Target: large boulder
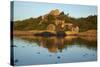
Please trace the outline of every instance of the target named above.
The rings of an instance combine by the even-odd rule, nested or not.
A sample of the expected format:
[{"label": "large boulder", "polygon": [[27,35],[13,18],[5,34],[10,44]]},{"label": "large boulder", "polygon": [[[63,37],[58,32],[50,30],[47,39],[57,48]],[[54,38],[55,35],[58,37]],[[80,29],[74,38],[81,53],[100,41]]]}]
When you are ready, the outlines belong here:
[{"label": "large boulder", "polygon": [[47,30],[51,31],[55,31],[55,25],[54,24],[50,24],[47,26]]},{"label": "large boulder", "polygon": [[54,9],[56,10],[52,10],[49,14],[51,15],[58,16],[60,13],[58,9]]}]

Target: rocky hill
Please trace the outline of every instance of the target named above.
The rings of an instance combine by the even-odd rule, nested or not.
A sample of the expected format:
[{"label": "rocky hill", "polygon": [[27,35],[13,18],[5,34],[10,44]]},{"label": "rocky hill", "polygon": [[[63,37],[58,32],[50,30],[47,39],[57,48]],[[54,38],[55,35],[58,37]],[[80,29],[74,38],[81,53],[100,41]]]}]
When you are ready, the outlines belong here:
[{"label": "rocky hill", "polygon": [[[80,31],[86,31],[90,29],[97,29],[97,15],[92,15],[94,16],[91,15],[87,17],[81,18],[77,18],[77,19],[73,17],[70,17],[69,14],[65,14],[63,11],[61,12],[57,9],[53,10],[49,11],[51,12],[47,12],[49,13],[42,16],[40,16],[36,18],[31,18],[33,17],[20,21],[10,21],[13,22],[13,29],[16,30],[20,30],[21,32],[21,30],[25,31],[30,30],[46,30],[47,29],[52,30],[56,30],[61,31],[61,30],[65,31],[68,30],[72,30],[72,28],[78,26],[80,29]],[[65,25],[69,24],[70,22],[70,25],[73,25],[68,28],[67,26],[64,25],[67,24]]]},{"label": "rocky hill", "polygon": [[60,13],[58,9],[54,9],[56,10],[52,10],[49,14],[54,16],[58,16]]}]

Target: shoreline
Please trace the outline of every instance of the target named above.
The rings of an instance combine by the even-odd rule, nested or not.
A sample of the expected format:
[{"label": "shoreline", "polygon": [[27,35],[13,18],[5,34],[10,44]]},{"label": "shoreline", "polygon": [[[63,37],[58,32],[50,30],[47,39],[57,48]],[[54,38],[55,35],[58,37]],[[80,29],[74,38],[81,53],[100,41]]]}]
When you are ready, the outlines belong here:
[{"label": "shoreline", "polygon": [[[12,34],[11,32],[11,35],[16,36],[34,36],[36,34],[40,34],[44,32],[48,32],[48,33],[56,35],[57,34],[56,31],[51,31],[45,30],[41,31],[33,30],[27,31],[23,31],[15,30],[15,32],[14,30]],[[82,32],[78,32],[66,31],[64,32],[65,34],[70,36],[71,35],[86,36],[91,36],[92,38],[92,36],[96,37],[97,35],[97,30],[87,30],[89,31]]]},{"label": "shoreline", "polygon": [[[42,31],[34,31],[30,30],[32,31],[13,31],[13,34],[11,35],[23,38],[27,38],[31,39],[29,38],[34,39],[34,37],[64,37],[65,39],[67,36],[67,39],[73,39],[73,36],[75,38],[79,38],[90,41],[96,41],[97,39],[97,30],[89,30],[84,32],[80,32],[78,33],[67,31],[68,32],[64,32],[68,34],[66,36],[60,35],[62,36],[57,36],[55,35],[51,36],[51,33],[50,36],[46,35],[48,36],[36,36],[33,34],[44,32]],[[53,31],[53,33],[54,33],[54,32]],[[55,34],[56,34],[56,33],[55,32]],[[77,35],[76,36],[76,34],[77,34]]]}]

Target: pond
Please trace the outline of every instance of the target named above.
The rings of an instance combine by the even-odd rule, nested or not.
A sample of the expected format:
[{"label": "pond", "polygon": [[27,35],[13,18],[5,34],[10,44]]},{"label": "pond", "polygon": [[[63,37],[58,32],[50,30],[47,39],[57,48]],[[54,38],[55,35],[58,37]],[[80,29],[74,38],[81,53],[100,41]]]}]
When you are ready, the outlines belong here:
[{"label": "pond", "polygon": [[23,36],[21,37],[14,37],[12,41],[14,43],[11,46],[11,52],[12,52],[11,54],[12,58],[11,56],[11,61],[13,65],[17,66],[22,65],[20,66],[27,65],[34,65],[47,64],[51,64],[66,63],[79,62],[92,61],[96,61],[97,59],[97,42],[96,40],[92,41],[80,38],[76,36],[72,36],[60,37],[43,37],[27,36]]}]

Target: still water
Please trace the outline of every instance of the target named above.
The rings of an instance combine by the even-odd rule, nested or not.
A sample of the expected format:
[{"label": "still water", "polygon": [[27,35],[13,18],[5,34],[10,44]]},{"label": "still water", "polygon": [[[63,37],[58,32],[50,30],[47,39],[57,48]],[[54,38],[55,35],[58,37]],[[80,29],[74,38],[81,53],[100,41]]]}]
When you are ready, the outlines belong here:
[{"label": "still water", "polygon": [[45,64],[51,64],[66,63],[78,62],[91,61],[96,61],[97,59],[97,44],[96,40],[93,40],[93,41],[86,38],[87,39],[83,39],[78,37],[73,36],[59,37],[39,37],[27,36],[29,37],[24,36],[22,37],[14,37],[13,40],[13,45],[11,45],[14,51],[14,57],[13,55],[14,61],[14,65],[18,66],[21,65],[30,65]]}]

